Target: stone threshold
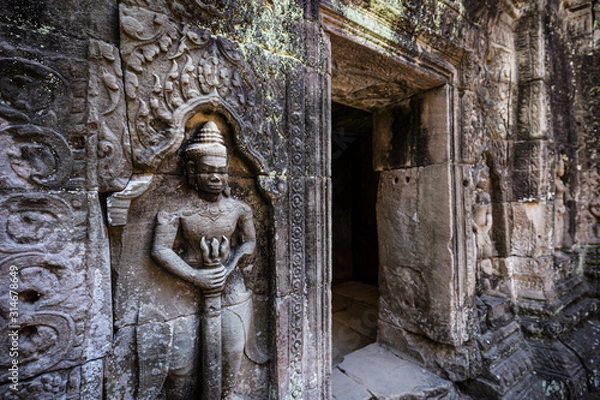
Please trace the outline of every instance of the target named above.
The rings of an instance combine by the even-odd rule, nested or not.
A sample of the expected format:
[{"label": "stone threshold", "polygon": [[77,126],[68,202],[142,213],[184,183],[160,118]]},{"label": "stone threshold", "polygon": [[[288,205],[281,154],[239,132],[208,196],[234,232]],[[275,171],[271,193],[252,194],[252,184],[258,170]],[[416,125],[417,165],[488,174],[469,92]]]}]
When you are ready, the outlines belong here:
[{"label": "stone threshold", "polygon": [[412,362],[376,343],[374,343],[345,356],[342,362],[332,370],[332,399],[337,400],[413,400],[438,399],[451,400],[466,399],[455,388],[452,382],[443,379],[432,373],[416,363]]}]

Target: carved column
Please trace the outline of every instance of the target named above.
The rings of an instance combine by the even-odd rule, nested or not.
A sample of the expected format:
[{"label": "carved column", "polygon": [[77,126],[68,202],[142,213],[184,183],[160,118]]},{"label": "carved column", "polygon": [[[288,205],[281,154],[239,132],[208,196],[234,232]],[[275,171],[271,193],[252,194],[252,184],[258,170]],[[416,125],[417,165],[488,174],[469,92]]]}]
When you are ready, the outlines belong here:
[{"label": "carved column", "polygon": [[[554,230],[561,229],[568,235],[570,219],[556,220],[564,204],[569,187],[559,185],[568,179],[560,174],[559,160],[562,156],[558,146],[552,146],[552,140],[559,141],[566,135],[564,126],[553,115],[568,104],[560,104],[560,93],[550,86],[551,79],[561,80],[561,70],[546,60],[561,50],[561,39],[547,31],[547,21],[557,18],[551,5],[532,5],[519,20],[516,27],[519,74],[519,89],[517,131],[517,140],[513,147],[515,201],[513,207],[512,250],[511,265],[515,294],[523,327],[534,355],[536,372],[547,382],[546,393],[551,390],[573,398],[584,398],[588,390],[585,360],[587,350],[574,344],[583,341],[592,328],[585,320],[598,311],[598,301],[587,297],[587,288],[576,269],[577,255]],[[557,199],[554,195],[563,196]],[[558,176],[561,182],[556,182]]]}]

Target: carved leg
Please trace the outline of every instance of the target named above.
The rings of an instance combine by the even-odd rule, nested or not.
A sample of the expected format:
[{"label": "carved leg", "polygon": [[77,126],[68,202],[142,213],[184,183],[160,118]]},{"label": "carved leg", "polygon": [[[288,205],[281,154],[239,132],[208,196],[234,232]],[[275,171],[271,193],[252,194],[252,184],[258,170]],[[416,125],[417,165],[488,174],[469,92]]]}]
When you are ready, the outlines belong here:
[{"label": "carved leg", "polygon": [[188,316],[178,318],[170,322],[173,327],[173,335],[169,373],[164,386],[166,395],[165,400],[177,400],[192,399],[199,398],[194,396],[198,389],[198,340],[199,320],[197,316]]},{"label": "carved leg", "polygon": [[171,349],[170,343],[172,339],[172,327],[167,323],[145,323],[138,326],[137,332],[139,373],[138,400],[153,400],[158,396],[162,389],[168,372]]},{"label": "carved leg", "polygon": [[222,312],[222,326],[223,366],[222,375],[223,377],[222,386],[223,393],[222,400],[230,400],[234,399],[234,391],[237,377],[240,367],[245,344],[245,327],[239,315],[225,308]]}]

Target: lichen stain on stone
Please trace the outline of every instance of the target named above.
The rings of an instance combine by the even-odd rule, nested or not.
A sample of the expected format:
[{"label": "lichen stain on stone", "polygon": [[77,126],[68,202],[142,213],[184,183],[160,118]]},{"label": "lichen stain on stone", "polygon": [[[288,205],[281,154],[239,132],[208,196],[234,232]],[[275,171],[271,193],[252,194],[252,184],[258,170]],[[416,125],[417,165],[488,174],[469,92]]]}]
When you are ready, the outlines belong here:
[{"label": "lichen stain on stone", "polygon": [[551,381],[543,380],[542,383],[544,393],[546,397],[550,398],[554,398],[567,399],[567,395],[565,385],[563,382],[559,382],[554,380]]}]

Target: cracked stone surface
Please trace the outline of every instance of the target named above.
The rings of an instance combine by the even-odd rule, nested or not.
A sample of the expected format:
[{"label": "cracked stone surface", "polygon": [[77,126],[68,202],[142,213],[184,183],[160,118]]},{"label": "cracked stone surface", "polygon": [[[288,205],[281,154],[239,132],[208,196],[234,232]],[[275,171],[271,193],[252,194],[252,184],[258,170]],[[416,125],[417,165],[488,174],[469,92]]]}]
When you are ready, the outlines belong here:
[{"label": "cracked stone surface", "polygon": [[340,400],[379,400],[430,399],[462,399],[451,382],[443,379],[412,362],[375,343],[367,346],[346,356],[342,362],[335,368],[332,374],[332,387],[333,399]]}]

